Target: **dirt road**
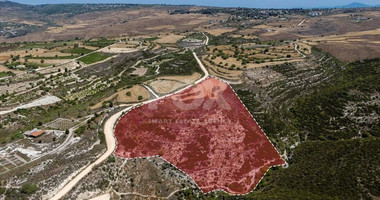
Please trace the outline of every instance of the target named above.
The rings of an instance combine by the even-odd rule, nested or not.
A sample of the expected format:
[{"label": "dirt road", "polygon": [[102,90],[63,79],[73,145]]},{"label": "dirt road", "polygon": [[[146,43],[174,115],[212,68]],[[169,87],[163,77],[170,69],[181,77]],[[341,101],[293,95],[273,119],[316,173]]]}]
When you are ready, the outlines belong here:
[{"label": "dirt road", "polygon": [[132,108],[130,107],[124,110],[117,113],[109,118],[106,122],[104,128],[105,135],[107,147],[107,151],[101,156],[93,163],[88,166],[75,177],[67,184],[56,194],[50,199],[53,200],[57,200],[61,198],[66,194],[83,178],[97,165],[99,164],[108,158],[113,152],[116,146],[116,139],[115,139],[113,134],[114,128],[114,126],[119,118],[123,113],[127,111]]}]

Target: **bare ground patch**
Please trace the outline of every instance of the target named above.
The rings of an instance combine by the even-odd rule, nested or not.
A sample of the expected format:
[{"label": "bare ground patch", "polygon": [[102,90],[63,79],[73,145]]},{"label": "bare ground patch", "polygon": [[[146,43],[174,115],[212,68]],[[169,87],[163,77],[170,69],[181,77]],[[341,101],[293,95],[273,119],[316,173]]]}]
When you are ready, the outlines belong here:
[{"label": "bare ground patch", "polygon": [[[133,88],[119,90],[118,92],[104,99],[100,102],[91,107],[91,109],[97,109],[102,107],[104,101],[105,102],[110,101],[114,101],[117,103],[134,103],[144,101],[148,99],[150,95],[148,91],[143,86],[137,85],[135,86],[131,87]],[[139,100],[139,96],[142,96],[142,99]]]}]

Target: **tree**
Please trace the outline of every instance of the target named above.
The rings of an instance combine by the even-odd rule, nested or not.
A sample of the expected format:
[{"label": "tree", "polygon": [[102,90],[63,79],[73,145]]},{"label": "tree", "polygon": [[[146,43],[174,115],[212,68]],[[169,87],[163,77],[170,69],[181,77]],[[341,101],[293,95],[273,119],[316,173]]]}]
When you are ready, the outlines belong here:
[{"label": "tree", "polygon": [[131,92],[129,91],[125,93],[127,94],[126,95],[130,97],[131,96]]},{"label": "tree", "polygon": [[142,96],[138,96],[138,100],[142,100],[144,98]]},{"label": "tree", "polygon": [[44,63],[44,59],[41,59],[40,63],[41,62],[42,65]]}]

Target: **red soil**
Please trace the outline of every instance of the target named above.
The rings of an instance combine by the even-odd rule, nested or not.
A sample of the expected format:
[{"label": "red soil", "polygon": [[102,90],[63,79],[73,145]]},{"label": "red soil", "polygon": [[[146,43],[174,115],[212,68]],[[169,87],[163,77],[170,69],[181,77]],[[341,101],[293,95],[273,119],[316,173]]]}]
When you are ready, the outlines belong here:
[{"label": "red soil", "polygon": [[180,93],[134,109],[122,117],[116,126],[115,135],[118,141],[116,155],[127,158],[144,157],[159,155],[189,175],[197,184],[203,192],[221,189],[233,194],[242,194],[250,192],[258,183],[269,167],[285,163],[278,153],[230,87],[226,83],[210,78],[191,88]]}]

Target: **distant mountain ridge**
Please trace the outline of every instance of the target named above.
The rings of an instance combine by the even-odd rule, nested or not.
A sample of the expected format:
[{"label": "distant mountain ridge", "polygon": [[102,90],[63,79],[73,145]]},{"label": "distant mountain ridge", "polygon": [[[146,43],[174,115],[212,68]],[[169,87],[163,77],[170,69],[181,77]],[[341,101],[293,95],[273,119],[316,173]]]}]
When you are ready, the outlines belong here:
[{"label": "distant mountain ridge", "polygon": [[[19,3],[14,1],[4,0],[0,0],[0,8],[8,7],[12,8],[13,7],[30,8],[37,7],[45,5],[59,5],[59,3],[49,4],[32,4],[34,5]],[[376,5],[370,5],[358,2],[353,2],[347,5],[333,6],[312,7],[299,7],[304,9],[319,8],[363,8],[376,7],[380,7],[380,4]],[[81,5],[90,4],[88,3],[82,3],[84,4],[79,3],[74,5]],[[103,2],[105,3],[100,3],[101,4],[113,4],[110,2]],[[121,4],[130,4],[126,2],[124,3]],[[290,8],[282,8],[285,9],[292,9]],[[249,8],[255,8],[253,7],[246,7]],[[219,7],[217,6],[211,6],[214,7]],[[68,4],[66,3],[61,3],[64,4]],[[196,5],[199,6],[203,6],[201,5]],[[99,3],[95,3],[95,4],[99,4]],[[115,4],[119,4],[121,3],[117,3]],[[68,3],[71,4],[73,3]]]},{"label": "distant mountain ridge", "polygon": [[13,7],[28,6],[26,5],[15,2],[3,0],[0,0],[0,6],[3,7]]},{"label": "distant mountain ridge", "polygon": [[346,5],[334,7],[337,8],[359,8],[374,7],[380,7],[380,5],[369,5],[362,3],[356,2],[351,3]]}]

